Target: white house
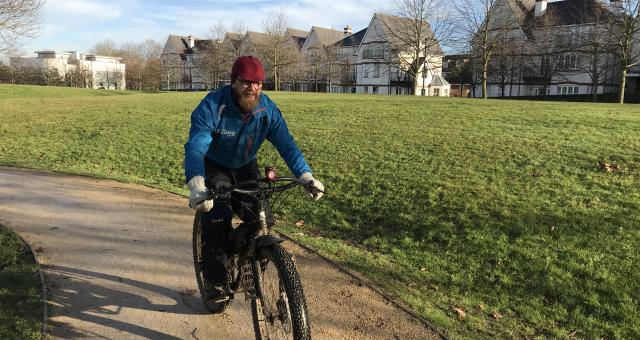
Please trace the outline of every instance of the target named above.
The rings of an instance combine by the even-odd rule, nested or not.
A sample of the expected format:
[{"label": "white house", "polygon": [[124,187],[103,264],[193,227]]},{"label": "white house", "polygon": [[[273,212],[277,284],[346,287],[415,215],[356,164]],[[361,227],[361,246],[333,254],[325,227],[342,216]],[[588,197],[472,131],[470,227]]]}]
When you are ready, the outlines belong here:
[{"label": "white house", "polygon": [[[608,11],[606,4],[599,0],[505,0],[496,2],[496,10],[508,20],[514,23],[513,28],[509,33],[509,39],[504,49],[496,49],[492,55],[487,85],[487,93],[488,97],[513,96],[568,95],[579,94],[608,93],[617,91],[619,72],[614,56],[603,50],[599,51],[595,59],[591,42],[597,38],[603,46],[606,42],[606,33],[602,25],[596,25],[596,17],[604,18]],[[481,84],[477,84],[475,94],[477,98],[482,96]],[[596,67],[593,60],[599,60]]]},{"label": "white house", "polygon": [[[290,38],[292,44],[303,56],[301,64],[294,67],[288,81],[282,81],[280,88],[287,90],[373,94],[412,94],[424,96],[449,96],[450,86],[442,76],[442,64],[443,54],[438,42],[429,48],[424,48],[417,62],[420,66],[415,87],[413,81],[405,72],[406,63],[411,61],[407,51],[389,42],[393,37],[389,31],[395,27],[402,27],[405,19],[377,13],[372,18],[368,27],[353,34],[350,25],[342,31],[313,26],[309,32],[288,28],[285,34]],[[207,89],[207,82],[203,77],[204,73],[202,61],[208,47],[216,43],[222,44],[223,48],[234,52],[228,58],[233,59],[239,54],[252,54],[260,56],[260,46],[269,43],[269,37],[266,33],[248,31],[242,36],[235,33],[227,33],[221,42],[174,35],[169,35],[161,57],[164,73],[163,89],[191,90]],[[434,34],[426,23],[424,29],[425,36]],[[264,61],[268,71],[269,63]]]},{"label": "white house", "polygon": [[[397,46],[391,46],[395,36],[389,31],[396,27],[402,27],[405,19],[379,13],[375,13],[363,36],[356,53],[356,93],[373,94],[392,94],[399,95],[412,93],[419,96],[449,96],[450,86],[446,80],[441,77],[443,53],[438,43],[431,48],[425,48],[420,54],[419,71],[416,75],[417,83],[415,87],[411,78],[407,73],[403,63],[412,62],[409,52]],[[434,34],[427,24],[424,28],[426,37]]]},{"label": "white house", "polygon": [[13,67],[23,67],[34,68],[44,70],[50,70],[55,69],[61,78],[68,81],[70,77],[82,77],[82,82],[84,87],[111,89],[117,89],[121,90],[125,89],[125,76],[126,66],[123,62],[123,58],[92,55],[84,55],[74,51],[68,52],[44,51],[36,51],[37,57],[10,57],[10,65]]}]

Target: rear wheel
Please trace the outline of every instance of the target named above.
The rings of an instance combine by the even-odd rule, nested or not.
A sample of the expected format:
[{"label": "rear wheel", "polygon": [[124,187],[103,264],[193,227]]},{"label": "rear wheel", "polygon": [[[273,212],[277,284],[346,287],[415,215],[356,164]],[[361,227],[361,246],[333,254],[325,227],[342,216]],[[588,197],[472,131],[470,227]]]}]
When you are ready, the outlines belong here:
[{"label": "rear wheel", "polygon": [[311,334],[306,303],[300,279],[290,256],[281,245],[277,244],[271,246],[258,249],[257,257],[260,269],[258,275],[254,275],[256,285],[257,295],[251,302],[256,339],[311,339]]},{"label": "rear wheel", "polygon": [[194,219],[192,239],[193,251],[194,267],[199,290],[203,303],[208,311],[215,313],[221,313],[228,307],[231,301],[231,297],[227,296],[223,297],[224,301],[216,302],[209,301],[205,298],[208,296],[207,288],[205,284],[203,269],[202,242],[201,212],[197,211]]}]

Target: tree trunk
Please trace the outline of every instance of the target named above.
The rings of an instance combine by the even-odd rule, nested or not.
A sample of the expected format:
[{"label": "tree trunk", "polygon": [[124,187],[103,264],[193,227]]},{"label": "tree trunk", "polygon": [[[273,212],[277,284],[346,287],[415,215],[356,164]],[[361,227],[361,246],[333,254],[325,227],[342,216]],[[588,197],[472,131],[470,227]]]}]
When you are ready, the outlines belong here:
[{"label": "tree trunk", "polygon": [[483,99],[488,99],[487,90],[488,64],[488,60],[487,60],[483,63],[482,76],[482,89]]},{"label": "tree trunk", "polygon": [[627,68],[623,67],[621,71],[620,81],[620,85],[618,98],[618,102],[619,104],[623,104],[624,103],[625,91],[626,82]]}]

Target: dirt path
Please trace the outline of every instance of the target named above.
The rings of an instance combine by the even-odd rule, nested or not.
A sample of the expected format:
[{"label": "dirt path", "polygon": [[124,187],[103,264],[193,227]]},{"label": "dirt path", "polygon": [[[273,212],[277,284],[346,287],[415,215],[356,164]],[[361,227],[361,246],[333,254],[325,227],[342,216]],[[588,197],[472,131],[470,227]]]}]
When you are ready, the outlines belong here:
[{"label": "dirt path", "polygon": [[[247,339],[253,337],[248,303],[239,295],[224,315],[207,315],[200,302],[193,271],[191,248],[191,228],[193,212],[187,208],[185,198],[150,188],[82,177],[35,171],[0,167],[0,222],[19,232],[30,242],[43,266],[48,293],[49,318],[48,334],[54,338],[95,338],[122,339],[141,338],[164,339]],[[308,301],[314,339],[428,339],[437,337],[413,318],[386,302],[384,298],[340,272],[316,256],[288,243],[289,250],[294,252]]]}]

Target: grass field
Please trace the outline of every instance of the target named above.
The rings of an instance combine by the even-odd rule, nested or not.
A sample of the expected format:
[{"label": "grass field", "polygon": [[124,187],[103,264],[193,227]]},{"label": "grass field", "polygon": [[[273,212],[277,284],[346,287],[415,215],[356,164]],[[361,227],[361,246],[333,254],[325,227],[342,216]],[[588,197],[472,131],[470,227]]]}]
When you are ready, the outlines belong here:
[{"label": "grass field", "polygon": [[0,339],[41,339],[40,331],[42,314],[42,306],[39,280],[37,276],[37,268],[27,248],[16,235],[0,224]]},{"label": "grass field", "polygon": [[[283,111],[290,128],[316,175],[326,186],[329,194],[316,204],[293,194],[279,211],[285,221],[306,220],[302,227],[286,222],[280,229],[344,264],[365,274],[453,337],[521,337],[640,338],[640,106],[631,105],[458,99],[288,93],[269,93]],[[188,133],[189,115],[205,93],[174,93],[152,94],[0,85],[0,164],[81,173],[141,183],[185,194],[181,150]],[[270,145],[262,150],[260,162],[286,169]],[[612,164],[608,172],[601,163]]]}]

